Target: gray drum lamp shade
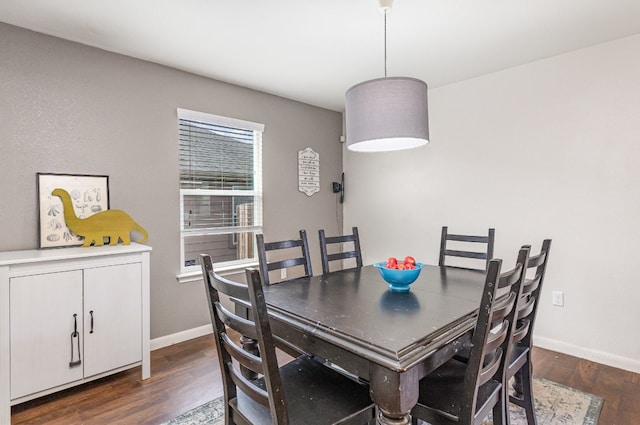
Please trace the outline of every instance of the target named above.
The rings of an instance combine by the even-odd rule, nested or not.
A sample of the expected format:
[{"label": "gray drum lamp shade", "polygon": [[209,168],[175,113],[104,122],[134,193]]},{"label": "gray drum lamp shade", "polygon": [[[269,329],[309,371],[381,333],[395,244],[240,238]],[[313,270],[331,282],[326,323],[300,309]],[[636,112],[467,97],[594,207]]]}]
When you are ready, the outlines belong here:
[{"label": "gray drum lamp shade", "polygon": [[360,83],[350,88],[345,95],[345,112],[347,147],[350,151],[367,152],[381,152],[412,148],[428,144],[429,138],[427,96],[427,84],[419,79],[404,77],[385,77]]}]

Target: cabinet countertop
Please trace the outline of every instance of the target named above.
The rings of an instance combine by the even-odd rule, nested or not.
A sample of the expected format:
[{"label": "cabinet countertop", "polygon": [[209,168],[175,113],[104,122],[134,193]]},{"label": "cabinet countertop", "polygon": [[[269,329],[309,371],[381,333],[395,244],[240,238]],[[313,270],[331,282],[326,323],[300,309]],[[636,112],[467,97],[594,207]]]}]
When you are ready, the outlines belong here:
[{"label": "cabinet countertop", "polygon": [[81,257],[87,258],[92,257],[110,255],[115,255],[144,252],[153,250],[150,246],[134,243],[128,245],[119,245],[111,246],[107,245],[98,247],[81,247],[40,249],[0,252],[0,266],[7,266],[18,263],[32,263],[63,260]]}]

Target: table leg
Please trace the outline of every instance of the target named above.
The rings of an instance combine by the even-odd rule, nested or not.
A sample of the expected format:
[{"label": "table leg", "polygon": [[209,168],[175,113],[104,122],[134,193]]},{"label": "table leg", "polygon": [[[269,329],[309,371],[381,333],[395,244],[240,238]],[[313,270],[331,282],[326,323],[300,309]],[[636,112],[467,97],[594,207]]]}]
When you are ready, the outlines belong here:
[{"label": "table leg", "polygon": [[409,414],[403,415],[400,417],[390,416],[391,414],[383,412],[381,409],[378,409],[378,413],[376,425],[411,425],[411,418]]},{"label": "table leg", "polygon": [[513,382],[512,387],[514,391],[514,395],[518,398],[522,398],[523,394],[523,385],[522,372],[522,368],[515,373]]},{"label": "table leg", "polygon": [[418,402],[419,388],[419,377],[415,368],[405,372],[397,372],[378,366],[373,366],[371,371],[370,380],[370,394],[372,399],[376,404],[378,408],[377,425],[407,425],[411,424],[411,418],[410,414],[412,407]]},{"label": "table leg", "polygon": [[[258,344],[257,340],[251,338],[246,336],[242,335],[239,340],[240,343],[244,349],[246,351],[259,357],[259,351]],[[249,309],[246,307],[238,303],[235,303],[235,314],[241,317],[245,318],[249,318]],[[241,372],[244,377],[252,380],[257,378],[258,374],[250,370],[243,366],[241,366]]]}]

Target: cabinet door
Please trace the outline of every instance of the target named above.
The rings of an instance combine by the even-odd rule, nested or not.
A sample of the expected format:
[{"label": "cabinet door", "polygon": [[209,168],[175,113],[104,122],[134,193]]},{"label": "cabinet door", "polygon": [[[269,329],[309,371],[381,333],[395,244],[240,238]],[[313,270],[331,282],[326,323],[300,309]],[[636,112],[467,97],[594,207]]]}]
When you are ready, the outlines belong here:
[{"label": "cabinet door", "polygon": [[84,368],[85,378],[140,361],[142,357],[142,304],[141,263],[128,264],[86,269],[84,273],[84,309],[85,331],[84,349],[85,359]]},{"label": "cabinet door", "polygon": [[[82,365],[70,366],[71,360],[78,361],[78,345],[82,346],[82,315],[82,271],[73,271],[12,278],[10,282],[10,305],[11,399],[17,398],[84,378]],[[72,339],[75,321],[77,325],[78,337]]]}]

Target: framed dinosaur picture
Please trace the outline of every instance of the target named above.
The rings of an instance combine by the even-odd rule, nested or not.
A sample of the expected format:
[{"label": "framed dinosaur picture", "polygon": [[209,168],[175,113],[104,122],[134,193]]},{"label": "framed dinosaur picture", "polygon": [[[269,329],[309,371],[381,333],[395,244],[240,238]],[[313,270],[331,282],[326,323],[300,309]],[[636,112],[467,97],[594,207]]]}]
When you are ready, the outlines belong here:
[{"label": "framed dinosaur picture", "polygon": [[[65,216],[71,214],[80,219],[88,217],[96,213],[110,209],[108,176],[37,173],[37,184],[39,215],[39,247],[44,248],[78,246],[83,244],[83,238],[77,236],[67,227]],[[62,199],[51,194],[56,189],[63,189],[70,195],[68,200],[73,207],[73,211],[65,210]]]}]

